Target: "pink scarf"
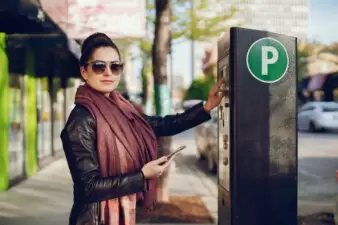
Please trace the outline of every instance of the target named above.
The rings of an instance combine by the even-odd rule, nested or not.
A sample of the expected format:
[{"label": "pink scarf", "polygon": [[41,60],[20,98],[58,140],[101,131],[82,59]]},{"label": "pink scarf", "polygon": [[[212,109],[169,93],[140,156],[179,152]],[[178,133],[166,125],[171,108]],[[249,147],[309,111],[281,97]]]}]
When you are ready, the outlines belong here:
[{"label": "pink scarf", "polygon": [[[90,112],[96,122],[97,130],[97,149],[101,174],[104,177],[115,176],[135,171],[140,169],[148,162],[157,159],[157,143],[155,135],[151,127],[142,117],[133,106],[118,93],[113,91],[108,98],[86,84],[79,87],[76,93],[75,100],[75,104],[79,104],[85,106]],[[115,199],[108,200],[100,202],[101,216],[101,223],[107,225],[135,225],[136,210],[136,200],[141,199],[144,207],[151,208],[155,201],[156,193],[155,182],[147,179],[144,192],[120,197]]]}]

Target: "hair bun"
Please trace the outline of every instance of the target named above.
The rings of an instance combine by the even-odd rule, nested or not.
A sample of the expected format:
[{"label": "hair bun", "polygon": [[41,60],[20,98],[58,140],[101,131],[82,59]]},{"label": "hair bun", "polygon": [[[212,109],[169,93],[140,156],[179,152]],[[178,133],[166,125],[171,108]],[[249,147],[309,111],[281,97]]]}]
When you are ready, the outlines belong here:
[{"label": "hair bun", "polygon": [[112,45],[113,43],[113,42],[106,34],[99,32],[97,32],[92,34],[88,37],[86,39],[83,43],[81,49],[81,53],[83,54],[89,48],[91,48],[96,45],[102,43],[104,43],[108,45]]},{"label": "hair bun", "polygon": [[85,62],[89,59],[92,54],[94,50],[100,47],[111,47],[117,51],[120,57],[120,53],[118,48],[114,42],[105,34],[100,32],[96,32],[87,37],[82,44],[81,49],[80,65],[84,65]]}]

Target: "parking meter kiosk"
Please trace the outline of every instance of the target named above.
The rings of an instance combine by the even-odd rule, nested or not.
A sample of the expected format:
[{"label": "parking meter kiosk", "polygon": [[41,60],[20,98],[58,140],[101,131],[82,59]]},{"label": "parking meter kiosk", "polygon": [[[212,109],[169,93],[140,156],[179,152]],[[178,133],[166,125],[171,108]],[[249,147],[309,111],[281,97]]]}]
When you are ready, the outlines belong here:
[{"label": "parking meter kiosk", "polygon": [[222,35],[218,42],[218,78],[225,77],[226,83],[224,89],[229,89],[229,98],[224,98],[219,108],[218,139],[219,158],[218,173],[218,215],[218,224],[223,225],[297,225],[297,142],[296,119],[296,58],[297,38],[263,31],[241,28],[231,28],[229,32]]}]

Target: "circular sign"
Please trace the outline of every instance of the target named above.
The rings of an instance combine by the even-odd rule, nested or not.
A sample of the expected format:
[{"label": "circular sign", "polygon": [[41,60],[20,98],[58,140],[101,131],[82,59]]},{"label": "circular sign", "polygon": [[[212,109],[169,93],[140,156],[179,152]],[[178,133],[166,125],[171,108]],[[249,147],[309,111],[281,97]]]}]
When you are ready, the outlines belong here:
[{"label": "circular sign", "polygon": [[247,53],[246,60],[247,67],[252,76],[258,80],[265,83],[274,83],[282,79],[286,73],[289,65],[289,59],[287,51],[284,45],[279,41],[273,38],[263,38],[256,41],[251,45]]}]

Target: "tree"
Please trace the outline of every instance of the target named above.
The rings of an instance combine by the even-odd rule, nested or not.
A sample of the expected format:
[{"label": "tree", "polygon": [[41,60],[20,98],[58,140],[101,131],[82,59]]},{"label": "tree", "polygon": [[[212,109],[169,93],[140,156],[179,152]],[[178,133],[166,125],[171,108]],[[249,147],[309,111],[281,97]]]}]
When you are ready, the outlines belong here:
[{"label": "tree", "polygon": [[170,31],[170,0],[156,0],[156,11],[155,28],[155,32],[152,50],[152,54],[153,72],[155,84],[155,94],[156,112],[159,116],[170,112],[169,106],[170,108],[169,90],[167,84],[167,55],[169,51]]},{"label": "tree", "polygon": [[[226,31],[230,27],[224,23],[231,18],[238,10],[232,5],[228,11],[220,10],[218,11],[214,9],[209,8],[209,0],[173,0],[173,4],[175,5],[172,20],[172,33],[173,39],[175,39],[183,37],[189,40],[202,41],[208,41],[212,38],[218,37],[222,32]],[[193,9],[191,10],[192,3],[193,1]]]},{"label": "tree", "polygon": [[[171,106],[170,91],[167,84],[168,77],[167,72],[167,56],[170,52],[174,39],[183,38],[197,40],[205,40],[208,38],[218,36],[225,29],[221,27],[221,22],[230,17],[229,13],[225,16],[215,15],[211,18],[202,17],[200,12],[207,7],[207,0],[199,0],[195,11],[190,11],[188,1],[178,0],[155,0],[154,4],[149,0],[147,2],[147,19],[150,29],[154,28],[154,36],[151,50],[152,68],[154,79],[154,93],[156,114],[162,116],[170,113]],[[159,191],[156,198],[160,201],[169,201],[167,181],[169,177],[161,178],[159,184]],[[150,56],[150,38],[139,41],[139,45],[142,50],[143,64],[146,65],[147,60]],[[166,155],[171,148],[171,137],[158,138],[159,146],[159,151],[161,151],[161,155]],[[145,72],[147,67],[143,66],[142,72],[143,78],[146,78]],[[152,11],[155,11],[155,16],[153,17]]]},{"label": "tree", "polygon": [[336,43],[329,45],[318,44],[317,42],[306,43],[301,41],[298,45],[297,54],[297,58],[298,72],[297,76],[299,81],[303,79],[303,75],[308,72],[308,65],[316,61],[317,60],[319,60],[330,63],[333,65],[338,63],[338,44]]},{"label": "tree", "polygon": [[151,58],[151,53],[152,43],[149,41],[145,39],[141,39],[139,43],[139,47],[141,51],[141,53],[140,57],[142,61],[141,77],[142,79],[142,91],[143,95],[142,102],[144,106],[146,104],[149,97],[153,97],[152,96],[148,96],[148,90],[147,92],[150,77],[148,77],[150,73],[149,74],[149,70],[153,70],[150,67],[151,64],[148,63]]},{"label": "tree", "polygon": [[303,47],[302,45],[298,47],[297,52],[297,62],[298,68],[297,75],[298,81],[301,81],[303,77],[303,74],[307,72],[307,68],[308,64],[307,59],[310,55],[310,51],[308,46],[304,45]]},{"label": "tree", "polygon": [[191,85],[186,91],[184,95],[184,100],[193,99],[197,99],[206,101],[208,97],[208,93],[210,89],[215,83],[215,81],[213,77],[211,76],[204,76],[200,78],[193,81]]},{"label": "tree", "polygon": [[321,49],[319,53],[330,53],[336,55],[338,55],[338,43],[333,43],[330,45],[326,46],[322,49]]},{"label": "tree", "polygon": [[[170,99],[170,94],[169,89],[167,83],[167,55],[169,51],[170,31],[171,22],[170,15],[171,15],[170,8],[170,0],[155,0],[155,22],[154,39],[152,47],[152,67],[154,79],[155,101],[156,110],[156,114],[163,116],[170,113],[170,106],[171,108]],[[165,178],[161,177],[158,183],[157,198],[158,201],[165,202],[169,201],[168,186],[164,184],[168,179],[168,177]],[[159,156],[167,155],[171,150],[171,137],[162,137],[158,139],[159,152]]]},{"label": "tree", "polygon": [[[207,0],[194,0],[194,10],[190,10],[191,5],[190,4],[191,0],[172,0],[167,3],[172,5],[172,8],[169,22],[171,25],[169,29],[171,33],[170,37],[166,41],[168,46],[177,44],[187,40],[202,41],[206,41],[212,38],[218,37],[222,32],[226,31],[229,27],[224,23],[233,16],[238,11],[232,6],[229,11],[222,11],[216,12],[212,8],[212,14],[209,13],[208,2]],[[145,71],[149,69],[147,65],[147,59],[152,58],[151,54],[152,52],[152,37],[147,36],[147,37],[138,41],[138,46],[142,53],[138,57],[142,58],[142,68],[141,73],[144,85],[148,85],[147,78]],[[155,0],[147,0],[147,28],[151,31],[154,29],[156,17]],[[166,51],[168,55],[170,50],[169,46]],[[148,99],[144,99],[144,104]],[[143,91],[146,89],[143,85]],[[162,110],[156,109],[157,112]],[[146,98],[151,96],[145,96]]]}]

